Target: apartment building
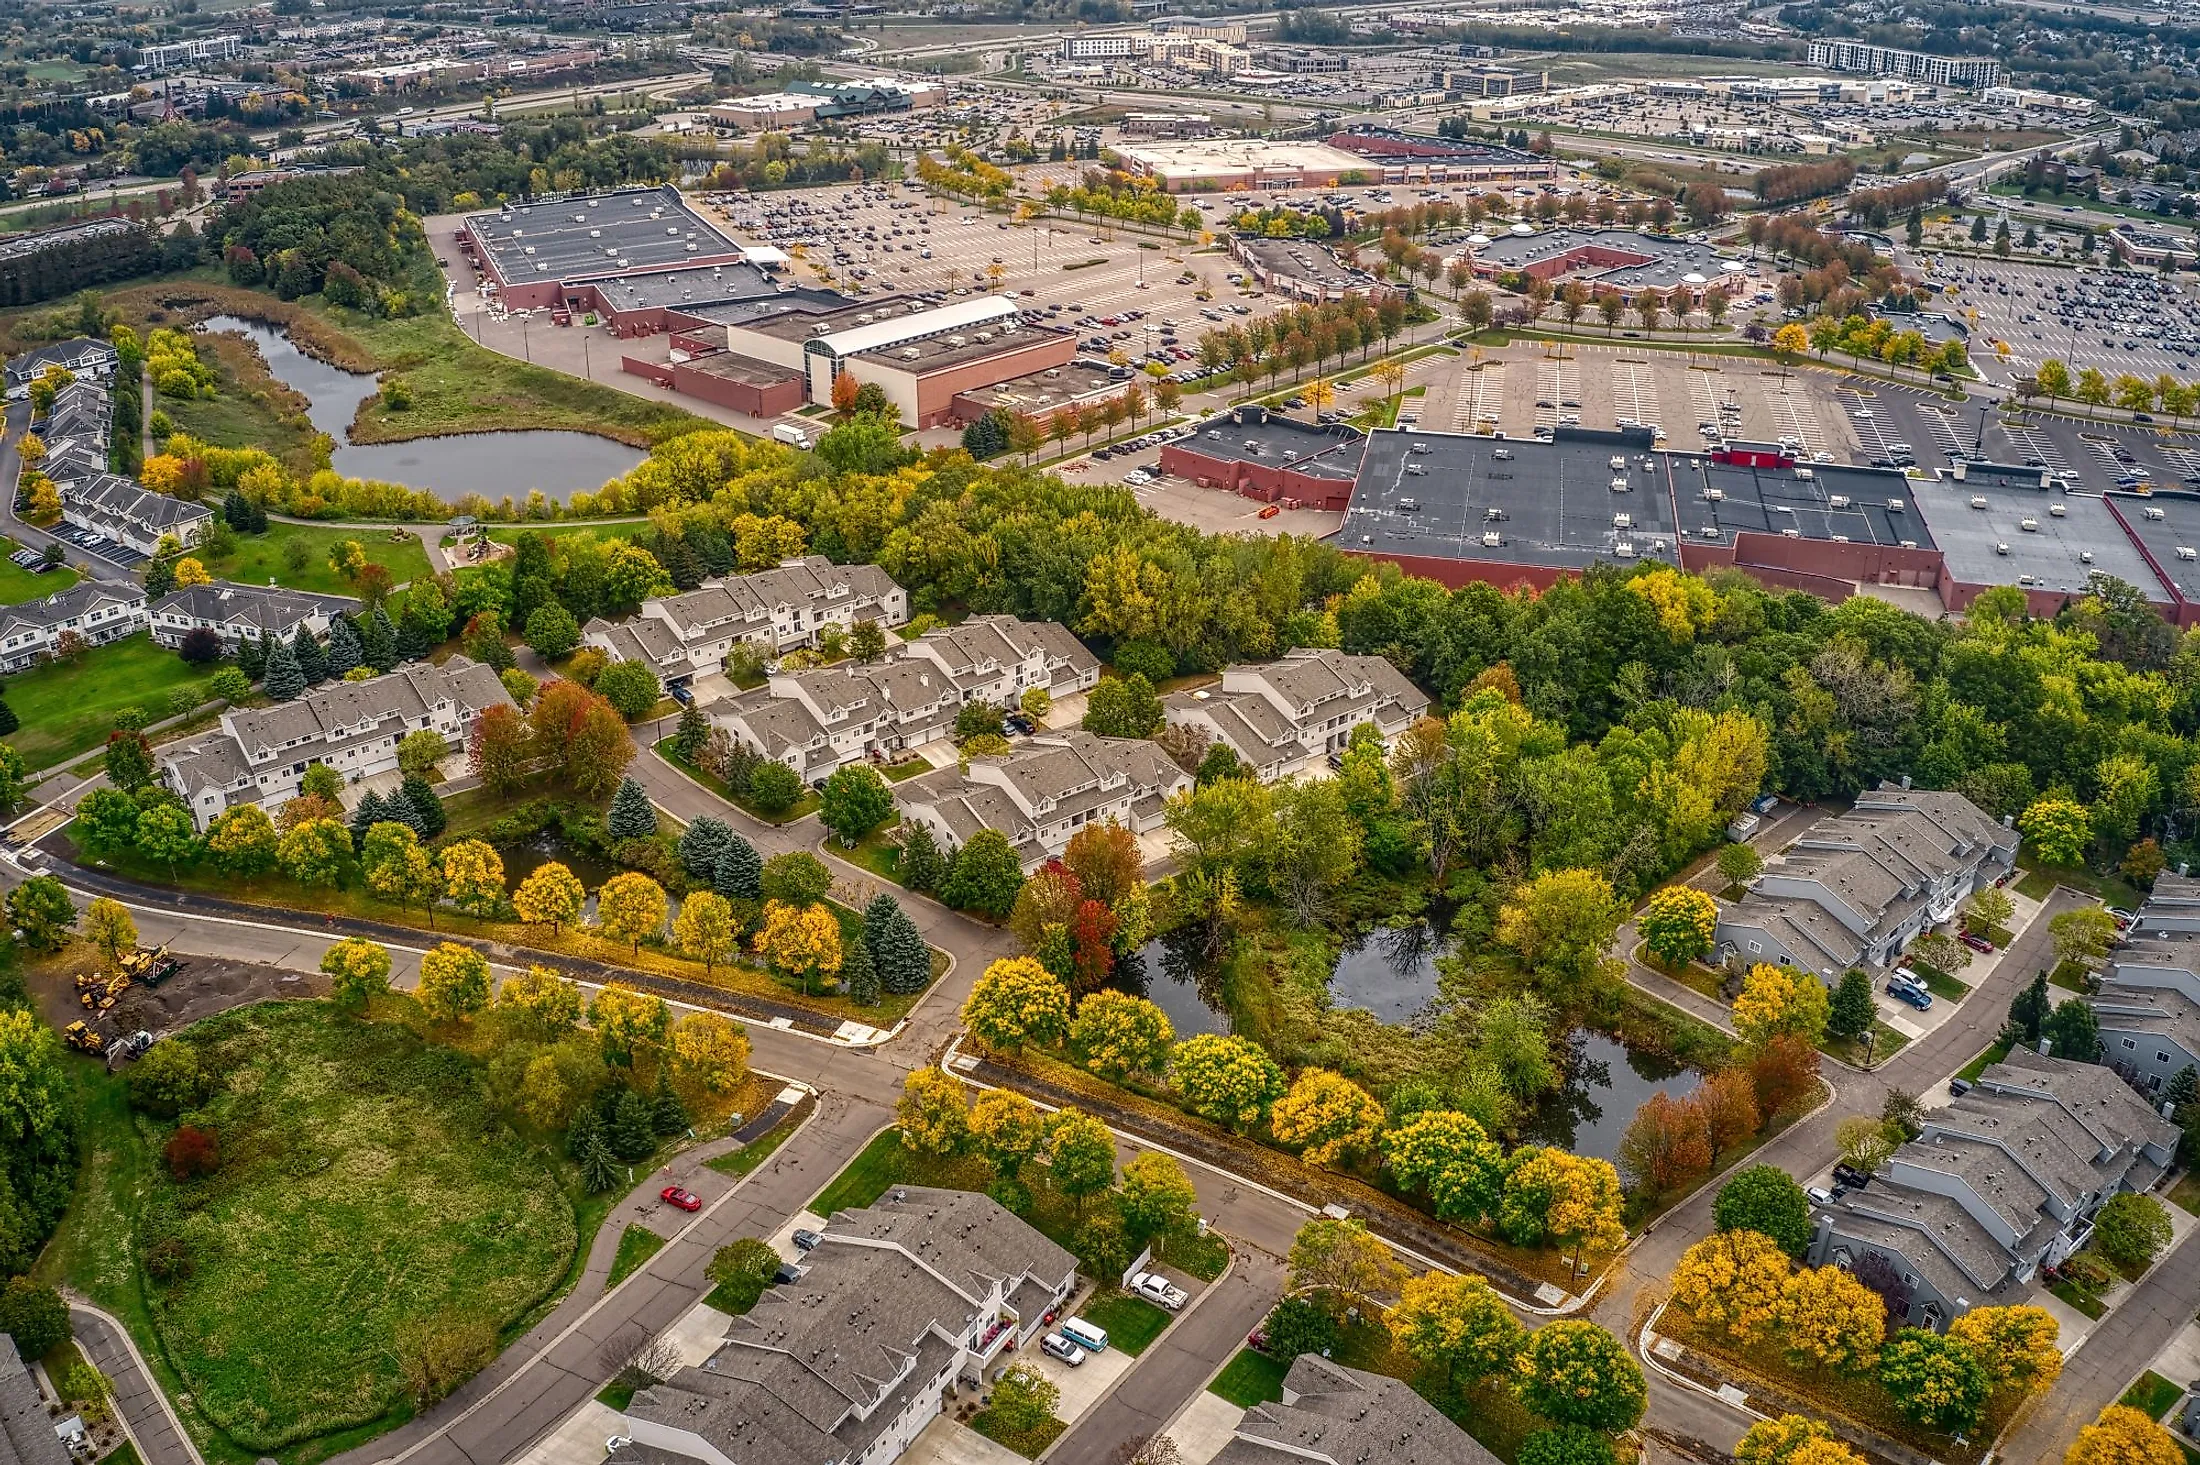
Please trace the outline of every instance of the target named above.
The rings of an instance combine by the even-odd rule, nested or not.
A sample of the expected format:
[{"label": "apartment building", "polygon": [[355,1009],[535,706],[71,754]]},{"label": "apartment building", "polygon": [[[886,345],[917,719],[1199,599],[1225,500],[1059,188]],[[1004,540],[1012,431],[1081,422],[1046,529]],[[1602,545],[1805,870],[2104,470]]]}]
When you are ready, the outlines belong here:
[{"label": "apartment building", "polygon": [[1440,1461],[1448,1465],[1497,1465],[1491,1452],[1402,1381],[1344,1365],[1314,1354],[1299,1354],[1282,1381],[1282,1400],[1252,1406],[1211,1465],[1411,1465]]},{"label": "apartment building", "polygon": [[940,628],[892,649],[882,661],[772,674],[766,685],[714,705],[709,715],[739,743],[792,768],[808,783],[825,778],[845,764],[862,761],[893,761],[906,752],[949,736],[962,706],[980,700],[1001,708],[1016,703],[1027,689],[1039,688],[1061,698],[1097,683],[1099,662],[1065,627],[1004,616],[982,616],[953,627]]},{"label": "apartment building", "polygon": [[2089,1061],[2068,1060],[2019,1048],[1984,1070],[1970,1091],[1945,1107],[1925,1111],[1921,1136],[1898,1149],[1866,1186],[1817,1211],[1809,1261],[1853,1269],[1871,1254],[1891,1264],[1905,1294],[1892,1302],[1896,1316],[1911,1325],[1939,1330],[1971,1307],[2021,1302],[2041,1268],[2056,1265],[2090,1239],[2092,1216],[2115,1193],[2149,1190],[2172,1162],[2180,1133],[2112,1071]]},{"label": "apartment building", "polygon": [[981,829],[994,829],[1007,837],[1027,873],[1062,853],[1078,828],[1111,821],[1139,834],[1159,828],[1167,798],[1191,788],[1193,779],[1150,740],[1103,738],[1083,731],[1042,734],[1016,743],[1007,756],[970,758],[967,768],[945,767],[895,786],[894,797],[906,825],[927,827],[943,850],[957,849]]},{"label": "apartment building", "polygon": [[1957,88],[1987,88],[2001,83],[2004,69],[1998,60],[1987,57],[1949,57],[1846,40],[1813,40],[1808,44],[1807,65],[1838,71],[1898,77]]},{"label": "apartment building", "polygon": [[846,629],[865,619],[890,629],[908,621],[907,593],[878,567],[866,564],[836,565],[825,557],[812,554],[761,572],[708,580],[696,590],[644,601],[637,615],[618,621],[591,619],[582,629],[582,642],[602,649],[614,660],[638,660],[650,665],[667,684],[683,683],[695,675],[716,671],[737,642],[759,645],[771,655],[816,645],[818,633],[830,624]]},{"label": "apartment building", "polygon": [[261,709],[233,708],[223,713],[216,730],[157,752],[161,781],[183,798],[202,832],[230,806],[252,802],[271,811],[297,795],[308,766],[322,762],[353,782],[397,770],[397,747],[406,735],[426,729],[442,734],[452,751],[462,748],[475,717],[487,707],[512,704],[494,669],[456,654],[441,665],[411,662],[388,674],[361,681],[328,683],[296,700]]},{"label": "apartment building", "polygon": [[625,1411],[624,1440],[611,1454],[612,1465],[821,1465],[891,1465],[941,1412],[946,1392],[959,1378],[980,1385],[1020,1347],[1033,1344],[1049,1310],[1068,1299],[1076,1284],[1076,1258],[988,1197],[971,1193],[905,1186],[870,1207],[837,1213],[808,1254],[798,1280],[769,1289],[749,1313],[730,1322],[722,1344],[701,1364],[636,1393]]},{"label": "apartment building", "polygon": [[58,486],[64,522],[103,537],[143,557],[152,557],[163,537],[171,537],[186,546],[213,515],[203,504],[172,498],[145,488],[134,480],[104,471]]},{"label": "apartment building", "polygon": [[52,367],[59,367],[80,378],[89,377],[104,379],[111,376],[119,358],[116,348],[108,342],[80,337],[38,346],[8,361],[5,370],[5,394],[8,400],[21,400],[28,396],[30,383]]},{"label": "apartment building", "polygon": [[2116,948],[2104,972],[2099,991],[2089,999],[2100,1025],[2101,1061],[2148,1093],[2158,1095],[2185,1066],[2200,1067],[2200,939],[2200,880],[2166,873],[2159,876],[2126,941]]},{"label": "apartment building", "polygon": [[233,649],[244,640],[292,639],[302,625],[317,639],[326,637],[333,617],[350,612],[355,602],[345,597],[309,593],[271,585],[263,587],[216,581],[206,584],[176,589],[151,606],[150,619],[153,641],[166,647],[180,647],[185,636],[197,629],[210,630],[221,637],[226,648]]},{"label": "apartment building", "polygon": [[1387,751],[1403,731],[1429,710],[1429,699],[1386,659],[1374,656],[1355,656],[1333,649],[1301,649],[1273,662],[1233,666],[1223,671],[1220,687],[1174,693],[1163,701],[1164,714],[1169,724],[1195,727],[1229,748],[1264,781],[1325,770],[1331,755],[1341,754],[1357,725],[1371,722],[1381,733]]},{"label": "apartment building", "polygon": [[1918,934],[1953,917],[1964,898],[2012,870],[2019,837],[1960,795],[1885,784],[1858,797],[1850,814],[1823,821],[1799,838],[1758,877],[1741,900],[1722,908],[1716,938],[1720,953],[1748,963],[1784,964],[1815,973],[1831,985],[1851,966],[1880,969],[1893,964]]},{"label": "apartment building", "polygon": [[0,608],[0,672],[11,673],[25,669],[56,653],[62,635],[74,633],[87,646],[95,646],[128,637],[146,623],[146,598],[142,589],[132,584],[87,580],[42,599]]}]

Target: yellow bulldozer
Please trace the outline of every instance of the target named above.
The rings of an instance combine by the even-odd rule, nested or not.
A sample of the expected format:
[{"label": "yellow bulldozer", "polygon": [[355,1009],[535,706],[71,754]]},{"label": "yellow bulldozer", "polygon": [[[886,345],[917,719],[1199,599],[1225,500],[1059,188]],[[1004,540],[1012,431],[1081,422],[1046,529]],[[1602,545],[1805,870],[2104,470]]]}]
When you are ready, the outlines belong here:
[{"label": "yellow bulldozer", "polygon": [[102,979],[95,975],[89,984],[79,977],[80,1003],[84,1008],[97,1012],[104,1012],[111,1008],[119,997],[134,984],[128,974],[118,974],[110,979]]},{"label": "yellow bulldozer", "polygon": [[68,1024],[63,1033],[65,1044],[72,1049],[94,1056],[104,1056],[107,1045],[105,1037],[91,1028],[81,1019]]}]

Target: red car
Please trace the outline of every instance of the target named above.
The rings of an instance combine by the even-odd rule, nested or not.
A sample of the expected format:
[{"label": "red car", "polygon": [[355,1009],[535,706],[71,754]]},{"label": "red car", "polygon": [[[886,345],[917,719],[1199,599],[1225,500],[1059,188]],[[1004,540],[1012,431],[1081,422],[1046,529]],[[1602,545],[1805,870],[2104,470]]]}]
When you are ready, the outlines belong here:
[{"label": "red car", "polygon": [[1996,949],[1992,943],[1978,936],[1968,933],[1964,933],[1957,938],[1966,946],[1977,952],[1988,954],[1992,953]]},{"label": "red car", "polygon": [[661,1200],[688,1212],[697,1212],[704,1206],[701,1198],[678,1186],[667,1186],[660,1193]]}]

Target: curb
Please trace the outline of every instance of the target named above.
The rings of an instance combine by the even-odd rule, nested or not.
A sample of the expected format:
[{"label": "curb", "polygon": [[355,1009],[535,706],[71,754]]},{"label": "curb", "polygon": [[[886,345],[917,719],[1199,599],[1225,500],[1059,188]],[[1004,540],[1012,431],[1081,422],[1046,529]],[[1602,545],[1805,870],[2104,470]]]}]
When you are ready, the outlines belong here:
[{"label": "curb", "polygon": [[[204,1465],[203,1457],[175,1411],[165,1391],[149,1366],[130,1331],[119,1319],[91,1302],[73,1289],[64,1289],[64,1296],[71,1313],[82,1312],[98,1318],[113,1331],[132,1360],[194,1465]],[[142,1459],[150,1459],[119,1405],[115,1410],[116,1418]]]}]

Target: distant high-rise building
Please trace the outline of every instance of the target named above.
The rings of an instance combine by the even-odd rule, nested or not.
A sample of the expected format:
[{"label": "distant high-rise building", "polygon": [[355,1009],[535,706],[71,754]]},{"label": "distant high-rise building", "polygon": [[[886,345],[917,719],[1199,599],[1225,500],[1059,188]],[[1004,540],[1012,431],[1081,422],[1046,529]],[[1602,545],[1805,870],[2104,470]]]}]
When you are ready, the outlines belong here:
[{"label": "distant high-rise building", "polygon": [[1815,40],[1809,43],[1807,58],[1809,65],[1832,70],[1902,77],[1951,87],[1981,88],[1998,84],[2002,78],[2001,62],[1990,57],[1950,57],[1842,40]]}]

